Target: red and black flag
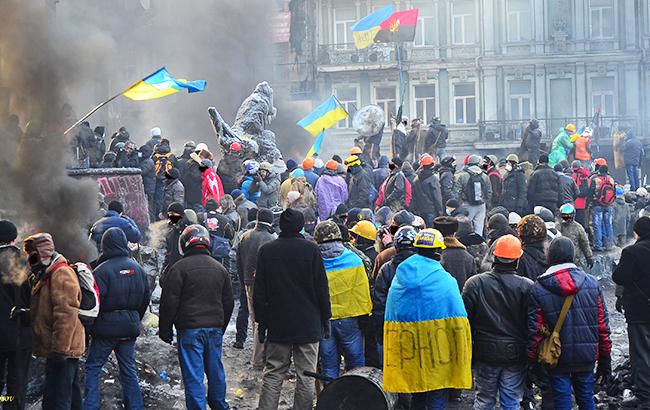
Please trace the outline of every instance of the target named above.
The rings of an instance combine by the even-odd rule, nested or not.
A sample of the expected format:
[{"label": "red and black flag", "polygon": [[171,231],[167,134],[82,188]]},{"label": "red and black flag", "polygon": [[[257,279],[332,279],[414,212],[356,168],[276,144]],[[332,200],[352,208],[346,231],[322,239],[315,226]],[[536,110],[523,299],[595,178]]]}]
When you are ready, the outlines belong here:
[{"label": "red and black flag", "polygon": [[380,30],[375,37],[375,42],[383,42],[387,43],[392,42],[400,42],[413,41],[415,37],[418,17],[419,9],[411,9],[407,10],[394,12],[391,16],[380,24]]}]

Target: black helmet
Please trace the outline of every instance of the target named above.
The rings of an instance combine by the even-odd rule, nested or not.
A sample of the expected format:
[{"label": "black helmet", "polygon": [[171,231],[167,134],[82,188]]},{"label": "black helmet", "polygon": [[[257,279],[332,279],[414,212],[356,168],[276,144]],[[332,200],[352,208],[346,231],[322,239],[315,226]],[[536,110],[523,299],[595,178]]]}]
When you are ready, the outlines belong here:
[{"label": "black helmet", "polygon": [[416,228],[407,225],[400,228],[397,231],[394,238],[394,245],[397,251],[412,248],[417,234]]},{"label": "black helmet", "polygon": [[193,247],[197,246],[201,246],[206,248],[210,248],[210,235],[208,231],[204,226],[198,224],[194,224],[185,228],[180,236],[179,241],[180,252],[182,256],[188,250]]},{"label": "black helmet", "polygon": [[560,237],[556,237],[550,244],[548,250],[548,255],[547,257],[549,266],[565,263],[573,263],[575,250],[573,242],[567,237],[562,236]]}]

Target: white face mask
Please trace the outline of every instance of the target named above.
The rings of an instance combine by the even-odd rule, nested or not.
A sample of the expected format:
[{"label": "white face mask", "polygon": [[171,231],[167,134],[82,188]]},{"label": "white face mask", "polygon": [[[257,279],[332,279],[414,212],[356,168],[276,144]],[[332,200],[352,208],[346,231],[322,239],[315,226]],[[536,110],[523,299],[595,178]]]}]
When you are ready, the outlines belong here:
[{"label": "white face mask", "polygon": [[506,171],[510,172],[510,170],[511,172],[513,168],[511,164],[506,164],[505,167]]}]

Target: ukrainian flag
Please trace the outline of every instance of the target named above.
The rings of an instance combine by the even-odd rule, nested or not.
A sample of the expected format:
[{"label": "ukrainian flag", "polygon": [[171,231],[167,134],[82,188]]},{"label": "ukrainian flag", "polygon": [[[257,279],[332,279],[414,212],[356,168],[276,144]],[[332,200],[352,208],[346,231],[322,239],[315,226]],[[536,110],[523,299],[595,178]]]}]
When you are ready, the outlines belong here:
[{"label": "ukrainian flag", "polygon": [[175,79],[164,67],[135,84],[123,93],[124,96],[133,100],[147,100],[159,98],[176,93],[186,88],[189,93],[203,91],[207,83],[205,80],[188,81],[183,79]]},{"label": "ukrainian flag", "polygon": [[472,360],[472,344],[470,327],[463,301],[456,281],[438,262],[420,255],[413,255],[399,265],[388,294],[385,313],[383,386],[386,391],[398,393],[417,393],[449,388],[462,389],[472,388],[471,364]]},{"label": "ukrainian flag", "polygon": [[320,154],[321,147],[324,139],[325,134],[325,130],[323,130],[319,136],[316,139],[313,145],[312,145],[305,158],[309,158],[315,154]]},{"label": "ukrainian flag", "polygon": [[334,96],[330,96],[326,101],[321,104],[308,115],[304,118],[300,120],[297,124],[315,136],[319,135],[324,130],[331,127],[343,119],[347,118],[348,114],[342,106],[338,102]]},{"label": "ukrainian flag", "polygon": [[370,314],[372,309],[372,304],[369,287],[369,283],[363,262],[355,253],[346,248],[343,253],[337,257],[331,258],[323,258],[323,262],[327,273],[332,316],[331,320],[361,316]]},{"label": "ukrainian flag", "polygon": [[381,24],[388,19],[394,12],[394,5],[389,5],[363,18],[354,24],[351,28],[353,35],[355,46],[359,49],[367,48],[375,42],[375,38],[381,29]]}]

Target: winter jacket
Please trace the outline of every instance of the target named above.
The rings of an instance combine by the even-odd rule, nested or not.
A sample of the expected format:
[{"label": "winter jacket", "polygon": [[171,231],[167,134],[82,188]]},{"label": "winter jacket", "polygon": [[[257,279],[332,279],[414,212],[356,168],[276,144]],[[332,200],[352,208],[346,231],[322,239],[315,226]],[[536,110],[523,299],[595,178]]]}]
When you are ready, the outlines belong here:
[{"label": "winter jacket", "polygon": [[623,294],[623,303],[626,320],[628,324],[635,324],[639,323],[650,324],[650,315],[647,314],[650,310],[650,276],[648,272],[647,266],[650,259],[650,237],[644,236],[631,245],[624,248],[621,255],[620,262],[612,274],[612,278],[615,283],[624,287]]},{"label": "winter jacket", "polygon": [[242,159],[238,155],[234,155],[227,153],[225,153],[219,163],[217,169],[217,173],[221,178],[224,189],[227,194],[237,188],[237,181],[240,177],[242,172],[241,168],[242,164]]},{"label": "winter jacket", "polygon": [[102,249],[101,254],[104,261],[93,271],[100,295],[100,309],[99,314],[93,324],[91,333],[93,337],[104,338],[134,338],[140,335],[140,322],[145,313],[150,301],[150,293],[148,279],[145,271],[135,260],[129,257],[129,253],[127,240],[123,232],[115,227],[107,230],[102,240]]},{"label": "winter jacket", "polygon": [[501,200],[501,205],[506,208],[510,212],[515,212],[520,215],[523,215],[526,207],[527,196],[526,189],[526,183],[523,169],[516,167],[505,175],[503,182],[503,186]]},{"label": "winter jacket", "polygon": [[410,163],[411,162],[405,161],[402,167],[402,171],[407,180],[413,185],[413,183],[417,175],[416,175],[415,171]]},{"label": "winter jacket", "polygon": [[279,199],[280,179],[279,175],[275,173],[271,173],[266,179],[263,179],[258,182],[260,194],[260,197],[257,203],[258,207],[263,208],[271,208],[279,205]]},{"label": "winter jacket", "polygon": [[384,197],[381,206],[389,206],[394,213],[407,208],[406,199],[406,187],[407,181],[405,176],[401,170],[397,169],[392,171],[385,183],[385,188]]},{"label": "winter jacket", "polygon": [[455,182],[455,172],[454,168],[442,166],[439,170],[439,176],[441,189],[442,201],[443,206],[445,206],[448,200],[453,198],[457,198],[454,188]]},{"label": "winter jacket", "polygon": [[456,280],[461,291],[466,283],[467,279],[476,274],[476,267],[473,256],[469,253],[464,245],[454,237],[445,237],[444,240],[446,247],[441,253],[441,258],[440,262],[444,269],[452,275]]},{"label": "winter jacket", "polygon": [[132,219],[125,215],[121,215],[114,211],[107,211],[104,217],[94,223],[90,231],[90,237],[96,244],[99,251],[101,244],[101,239],[105,231],[112,227],[120,228],[125,234],[129,242],[134,243],[138,243],[141,238],[141,233],[136,223]]},{"label": "winter jacket", "polygon": [[233,310],[234,302],[229,273],[221,264],[211,257],[208,248],[195,247],[189,249],[182,258],[171,267],[162,292],[160,302],[159,333],[161,338],[172,339],[172,325],[178,330],[204,328],[220,328],[225,332]]},{"label": "winter jacket", "polygon": [[491,203],[492,197],[492,185],[487,175],[476,165],[466,167],[456,175],[454,188],[455,190],[455,197],[460,200],[461,203],[470,204],[469,198],[467,198],[467,186],[470,180],[470,174],[479,175],[483,181],[482,186],[482,193],[483,203],[487,205]]},{"label": "winter jacket", "polygon": [[613,211],[612,220],[613,230],[614,236],[627,236],[627,227],[630,222],[631,216],[630,206],[626,203],[624,198],[618,197],[615,201],[612,209]]},{"label": "winter jacket", "polygon": [[241,189],[246,199],[256,204],[260,196],[260,192],[259,187],[257,183],[252,176],[248,175],[243,178],[243,181],[241,185]]},{"label": "winter jacket", "polygon": [[522,365],[526,364],[527,323],[528,313],[528,295],[533,285],[533,280],[516,275],[515,271],[498,264],[491,272],[483,273],[469,278],[464,287],[462,294],[472,331],[473,351],[473,357],[475,361],[501,366]]},{"label": "winter jacket", "polygon": [[241,227],[245,226],[250,222],[248,219],[248,211],[251,209],[257,208],[256,204],[244,198],[240,200],[236,200],[236,204],[237,206],[236,210],[239,215],[241,222]]},{"label": "winter jacket", "polygon": [[438,176],[430,166],[419,170],[413,184],[412,191],[413,198],[412,207],[413,211],[420,215],[432,213],[436,216],[444,215],[445,207],[442,198],[440,183]]},{"label": "winter jacket", "polygon": [[307,181],[305,177],[298,177],[294,178],[290,178],[284,181],[280,186],[280,205],[285,209],[288,205],[287,198],[288,192],[293,191],[299,192],[307,205],[313,209],[316,209],[316,200],[312,186]]},{"label": "winter jacket", "polygon": [[192,159],[184,161],[185,165],[182,171],[180,180],[184,188],[184,196],[185,202],[181,202],[186,208],[193,209],[197,206],[202,204],[202,174],[198,163]]},{"label": "winter jacket", "polygon": [[543,338],[542,325],[552,330],[556,323],[566,297],[574,293],[575,297],[566,317],[560,333],[561,351],[557,367],[548,370],[552,373],[588,372],[593,370],[595,362],[600,358],[611,357],[611,343],[607,310],[601,288],[597,279],[570,262],[553,266],[540,276],[531,290],[528,311],[528,357],[531,362],[536,362],[539,346]]},{"label": "winter jacket", "polygon": [[347,204],[348,208],[371,208],[371,202],[373,198],[370,197],[371,187],[373,184],[372,180],[366,172],[359,166],[354,166],[349,179],[348,193],[348,200]]},{"label": "winter jacket", "polygon": [[193,221],[188,220],[186,214],[182,219],[175,224],[168,222],[166,235],[165,237],[166,251],[163,263],[163,269],[159,281],[161,287],[164,287],[165,280],[170,269],[182,256],[179,249],[179,240],[181,234],[186,227],[194,223]]},{"label": "winter jacket", "polygon": [[150,157],[146,157],[140,161],[139,166],[141,173],[143,183],[144,193],[147,195],[153,195],[155,191],[156,178],[155,171],[155,166],[153,161]]},{"label": "winter jacket", "polygon": [[561,191],[560,186],[560,177],[555,171],[546,164],[539,164],[532,174],[528,183],[528,189],[527,194],[529,207],[540,206],[544,206],[553,212],[557,209]]},{"label": "winter jacket", "polygon": [[561,235],[569,238],[575,244],[575,261],[582,261],[586,259],[591,259],[593,255],[585,229],[577,221],[572,220],[570,221],[562,221],[556,225]]},{"label": "winter jacket", "polygon": [[[205,208],[209,200],[214,200],[218,203],[220,203],[222,198],[225,194],[220,177],[215,173],[214,169],[208,168],[202,172],[201,177],[202,180],[201,185],[201,190],[202,194],[200,203],[204,209]],[[189,208],[189,202],[188,205]]]},{"label": "winter jacket", "polygon": [[578,195],[575,200],[575,209],[586,209],[588,202],[589,194],[591,190],[590,185],[591,183],[589,170],[584,168],[578,169],[573,169],[572,178],[576,183]]},{"label": "winter jacket", "polygon": [[315,194],[317,202],[318,214],[321,220],[324,220],[333,215],[338,205],[343,204],[348,200],[348,192],[345,180],[336,174],[335,171],[325,170],[317,182],[315,189]]},{"label": "winter jacket", "polygon": [[273,231],[271,226],[264,223],[258,223],[255,228],[247,231],[242,234],[237,250],[237,257],[236,255],[238,273],[241,280],[247,285],[253,285],[255,278],[255,271],[257,263],[259,248],[266,243],[277,238]]},{"label": "winter jacket", "polygon": [[305,239],[299,234],[292,234],[281,232],[278,239],[265,244],[259,249],[253,296],[255,316],[256,321],[268,329],[268,340],[272,343],[295,344],[315,343],[321,341],[323,325],[327,324],[331,316],[328,281],[321,255],[317,245]]},{"label": "winter jacket", "polygon": [[529,159],[537,159],[539,155],[540,144],[542,137],[542,131],[538,128],[533,128],[529,125],[525,130],[525,133],[522,142],[522,146],[528,153]]},{"label": "winter jacket", "polygon": [[64,257],[55,253],[50,264],[38,278],[32,290],[30,311],[33,341],[32,350],[35,355],[41,357],[47,357],[53,353],[61,354],[69,358],[80,358],[85,350],[85,333],[83,325],[79,318],[79,309],[81,301],[81,291],[77,276]]},{"label": "winter jacket", "polygon": [[503,178],[499,172],[496,167],[491,167],[486,172],[488,176],[491,185],[492,193],[492,198],[489,204],[488,208],[492,208],[501,204],[501,200],[503,189]]},{"label": "winter jacket", "polygon": [[570,137],[564,128],[561,128],[559,133],[553,141],[549,155],[549,165],[552,169],[556,163],[567,159],[567,156],[573,146],[573,144],[570,139]]},{"label": "winter jacket", "polygon": [[391,260],[381,266],[377,274],[372,291],[372,300],[373,304],[372,313],[373,318],[382,330],[381,334],[383,335],[383,325],[387,296],[398,266],[405,260],[415,253],[411,250],[403,250],[394,255]]},{"label": "winter jacket", "polygon": [[[605,175],[596,174],[591,177],[590,188],[590,193],[591,203],[596,206],[605,206],[598,202],[598,197],[600,194],[602,185],[607,181],[611,184],[612,188],[615,189],[616,183],[612,177],[609,174]],[[613,204],[609,205],[606,206],[611,208]]]},{"label": "winter jacket", "polygon": [[564,204],[569,203],[573,204],[575,200],[579,194],[578,188],[576,183],[571,176],[567,175],[563,173],[558,173],[560,189],[559,200],[558,204],[560,206]]},{"label": "winter jacket", "polygon": [[388,167],[389,159],[385,156],[380,156],[378,163],[377,168],[373,170],[373,183],[377,191],[378,191],[382,183],[387,179],[390,174],[390,170]]},{"label": "winter jacket", "polygon": [[31,288],[28,278],[28,268],[25,261],[21,256],[20,249],[12,245],[0,245],[0,352],[11,352],[21,349],[27,349],[31,348],[32,335],[28,315],[21,315],[16,319],[10,319],[10,313],[13,307],[29,309]]},{"label": "winter jacket", "polygon": [[169,205],[174,202],[177,202],[181,204],[185,204],[185,189],[180,179],[166,179],[164,187],[164,199],[163,210],[166,211]]},{"label": "winter jacket", "polygon": [[641,166],[642,163],[645,156],[645,151],[643,145],[639,139],[635,136],[631,135],[627,135],[620,148],[623,154],[625,166],[633,165],[631,166]]},{"label": "winter jacket", "polygon": [[307,181],[311,186],[313,188],[315,187],[319,178],[319,175],[313,170],[309,169],[311,170],[304,170],[304,175]]},{"label": "winter jacket", "polygon": [[534,243],[524,243],[522,247],[523,253],[518,263],[517,272],[520,276],[526,277],[534,281],[548,268],[543,242],[536,242]]}]

